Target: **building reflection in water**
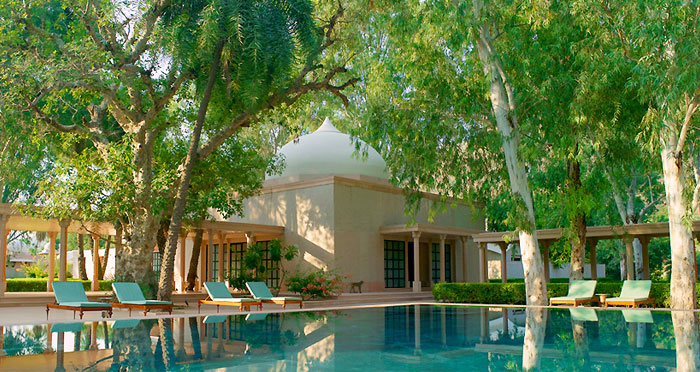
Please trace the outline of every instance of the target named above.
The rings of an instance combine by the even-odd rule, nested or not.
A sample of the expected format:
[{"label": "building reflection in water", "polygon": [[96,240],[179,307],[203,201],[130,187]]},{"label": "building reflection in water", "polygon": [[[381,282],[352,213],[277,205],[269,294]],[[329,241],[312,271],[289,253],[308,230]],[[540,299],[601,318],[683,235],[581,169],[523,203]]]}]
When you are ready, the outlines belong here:
[{"label": "building reflection in water", "polygon": [[286,371],[343,370],[367,364],[374,370],[421,369],[448,369],[466,365],[478,365],[480,370],[613,370],[622,369],[695,371],[698,365],[697,315],[689,312],[651,312],[647,310],[600,311],[590,308],[530,309],[411,305],[346,311],[342,313],[303,312],[282,314],[253,313],[247,316],[218,315],[199,318],[156,319],[85,323],[57,323],[47,327],[0,327],[0,369],[16,371],[56,370],[90,370],[101,371],[211,369],[239,366],[248,369]]}]

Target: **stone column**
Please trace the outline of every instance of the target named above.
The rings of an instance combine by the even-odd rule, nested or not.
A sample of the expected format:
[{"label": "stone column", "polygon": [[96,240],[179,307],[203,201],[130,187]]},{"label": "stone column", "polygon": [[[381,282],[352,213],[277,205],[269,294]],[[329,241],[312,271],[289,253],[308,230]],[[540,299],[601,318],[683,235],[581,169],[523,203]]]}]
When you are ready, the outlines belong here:
[{"label": "stone column", "polygon": [[480,276],[480,282],[484,283],[488,282],[488,271],[487,248],[487,243],[479,243],[479,264],[480,268],[479,272]]},{"label": "stone column", "polygon": [[215,232],[213,229],[208,229],[207,232],[208,239],[207,260],[207,268],[206,275],[207,281],[214,281],[213,274],[213,256]]},{"label": "stone column", "polygon": [[97,323],[96,321],[91,323],[91,334],[90,332],[91,338],[91,342],[89,350],[98,350],[97,341],[97,335],[98,321]]},{"label": "stone column", "polygon": [[57,234],[56,232],[48,232],[49,239],[48,266],[48,270],[47,291],[52,293],[52,284],[54,280],[55,270],[55,262],[56,254],[55,249]]},{"label": "stone column", "polygon": [[51,329],[52,328],[52,324],[47,324],[47,346],[44,352],[45,353],[53,353],[53,333]]},{"label": "stone column", "polygon": [[625,236],[624,238],[626,249],[626,262],[627,280],[634,280],[635,278],[634,258],[633,249],[633,238],[629,236]]},{"label": "stone column", "polygon": [[446,260],[445,253],[445,245],[446,235],[442,234],[438,237],[440,238],[439,253],[440,258],[439,256],[440,261],[439,265],[440,273],[440,283],[444,283],[446,282],[445,261]]},{"label": "stone column", "polygon": [[459,266],[461,266],[462,276],[463,282],[467,282],[468,281],[467,272],[467,237],[462,236],[460,237],[459,237],[461,245],[462,255],[462,259],[460,263],[459,262]]},{"label": "stone column", "polygon": [[549,282],[550,280],[549,250],[551,243],[552,242],[547,240],[543,240],[539,242],[542,249],[542,253],[544,268],[544,270],[546,282]]},{"label": "stone column", "polygon": [[219,230],[218,235],[219,240],[218,257],[218,281],[221,282],[225,282],[224,273],[224,260],[225,256],[224,249],[224,232]]},{"label": "stone column", "polygon": [[6,237],[8,232],[6,224],[10,216],[4,215],[0,215],[0,297],[4,296],[6,289],[6,273],[7,251],[7,241]]},{"label": "stone column", "polygon": [[589,255],[590,255],[591,275],[591,279],[596,281],[597,277],[597,247],[598,239],[589,239],[590,246],[590,250]]},{"label": "stone column", "polygon": [[[414,305],[414,355],[421,355],[421,321],[420,317],[421,313],[420,309],[420,305]],[[418,236],[421,232],[417,232]],[[416,234],[416,232],[412,233]]]},{"label": "stone column", "polygon": [[199,271],[199,279],[198,283],[199,287],[198,290],[203,290],[203,282],[206,281],[206,265],[207,267],[206,260],[207,254],[206,254],[208,243],[205,243],[205,239],[202,239],[202,242],[200,244],[200,248]]},{"label": "stone column", "polygon": [[[414,275],[413,288],[413,292],[421,292],[420,269],[420,238],[421,232],[412,232],[413,241],[414,247]],[[418,312],[417,316],[420,314]]]},{"label": "stone column", "polygon": [[180,268],[181,290],[183,292],[185,291],[187,283],[186,282],[187,273],[186,272],[186,241],[187,237],[186,233],[180,233],[180,245],[179,249],[180,255],[180,260],[179,264]]},{"label": "stone column", "polygon": [[506,255],[506,251],[508,247],[508,244],[504,242],[499,242],[499,246],[501,250],[501,261],[500,259],[501,267],[501,275],[502,283],[506,283],[507,281],[507,268]]},{"label": "stone column", "polygon": [[93,243],[92,250],[93,269],[93,273],[91,289],[93,291],[99,291],[99,243],[100,239],[99,235],[91,234],[92,242]]},{"label": "stone column", "polygon": [[67,277],[67,262],[68,228],[70,224],[70,219],[63,219],[59,221],[60,233],[59,237],[60,237],[59,267],[59,281],[66,281]]},{"label": "stone column", "polygon": [[482,343],[486,341],[489,337],[490,329],[489,325],[488,312],[488,308],[480,308],[479,312],[480,322],[480,342]]},{"label": "stone column", "polygon": [[[648,248],[650,241],[650,237],[640,237],[639,240],[642,246],[642,257],[643,273],[645,281],[650,279],[649,256],[648,252]],[[693,248],[694,246],[694,238],[693,240]]]}]

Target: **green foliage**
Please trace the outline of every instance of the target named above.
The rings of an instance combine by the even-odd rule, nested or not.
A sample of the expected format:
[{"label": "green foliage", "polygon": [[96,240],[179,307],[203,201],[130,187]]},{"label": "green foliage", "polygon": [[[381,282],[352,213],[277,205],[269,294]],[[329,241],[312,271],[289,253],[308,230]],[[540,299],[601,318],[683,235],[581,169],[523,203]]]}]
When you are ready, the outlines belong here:
[{"label": "green foliage", "polygon": [[300,294],[304,299],[323,298],[331,296],[337,296],[342,288],[343,282],[343,277],[334,271],[319,270],[306,274],[297,272],[288,278],[284,283],[290,291]]},{"label": "green foliage", "polygon": [[[7,292],[46,292],[48,279],[44,278],[15,278],[7,280]],[[99,281],[99,291],[112,291],[111,285],[114,281]],[[87,291],[91,291],[91,281],[87,280],[88,281],[82,281],[84,289]],[[77,279],[69,279],[69,281],[80,281]]]},{"label": "green foliage", "polygon": [[[230,272],[227,279],[233,288],[240,290],[247,290],[245,283],[251,281],[265,281],[270,275],[263,261],[265,258],[265,246],[261,243],[256,243],[247,248],[243,256],[243,266],[237,276]],[[273,266],[281,269],[283,261],[290,261],[298,255],[298,248],[292,245],[288,246],[282,246],[281,240],[276,239],[268,242],[267,245],[268,254]]]},{"label": "green foliage", "polygon": [[[460,303],[493,304],[525,304],[525,283],[438,283],[433,286],[433,297],[438,301]],[[659,307],[669,307],[670,287],[669,283],[652,283],[650,296]],[[596,287],[596,293],[607,293],[611,297],[619,296],[622,286],[622,282],[599,282]],[[548,298],[567,295],[568,290],[568,283],[549,283],[547,287]],[[700,284],[697,284],[696,295],[700,303]]]}]

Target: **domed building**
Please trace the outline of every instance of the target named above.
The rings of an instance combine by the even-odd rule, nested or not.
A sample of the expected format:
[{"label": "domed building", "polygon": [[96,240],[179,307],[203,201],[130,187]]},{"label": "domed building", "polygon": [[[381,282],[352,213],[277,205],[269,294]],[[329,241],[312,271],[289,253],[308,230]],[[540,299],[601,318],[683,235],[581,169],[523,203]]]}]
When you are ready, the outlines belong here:
[{"label": "domed building", "polygon": [[[211,280],[222,280],[230,272],[240,270],[246,246],[255,242],[265,243],[275,238],[282,239],[285,245],[294,245],[300,249],[295,261],[287,263],[286,272],[307,272],[319,269],[331,270],[348,277],[347,282],[361,283],[362,291],[372,292],[398,289],[429,290],[432,283],[443,281],[479,281],[478,248],[468,237],[484,230],[484,218],[473,218],[471,207],[460,202],[433,217],[429,223],[428,213],[430,205],[440,195],[424,193],[420,212],[415,217],[415,224],[407,226],[408,218],[404,214],[405,199],[402,190],[390,184],[386,163],[375,149],[361,143],[363,151],[357,151],[352,138],[334,127],[327,118],[315,132],[300,137],[284,145],[279,152],[284,158],[285,167],[281,174],[268,176],[259,194],[244,201],[244,218],[235,216],[226,221],[209,223],[206,238],[214,243],[201,246],[204,268],[200,268],[201,277]],[[268,286],[282,285],[279,270],[271,265]],[[223,255],[219,254],[219,244],[223,242]],[[245,234],[232,232],[248,229]],[[185,259],[189,262],[190,248]]]}]

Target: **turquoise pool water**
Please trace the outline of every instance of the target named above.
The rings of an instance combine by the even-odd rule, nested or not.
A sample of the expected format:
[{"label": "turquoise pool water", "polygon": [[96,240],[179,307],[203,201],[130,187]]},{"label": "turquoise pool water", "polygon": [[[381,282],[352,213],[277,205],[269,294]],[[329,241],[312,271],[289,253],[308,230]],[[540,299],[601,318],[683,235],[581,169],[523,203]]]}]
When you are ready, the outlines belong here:
[{"label": "turquoise pool water", "polygon": [[[676,371],[677,356],[673,322],[670,312],[598,310],[588,308],[548,310],[412,305],[323,312],[303,312],[279,314],[254,313],[247,316],[211,316],[205,317],[91,322],[45,325],[4,327],[0,355],[0,370],[116,371],[120,370],[191,371],[448,371],[459,369],[469,371],[521,371],[524,363],[544,371]],[[697,320],[697,314],[688,313],[691,318]]]}]

